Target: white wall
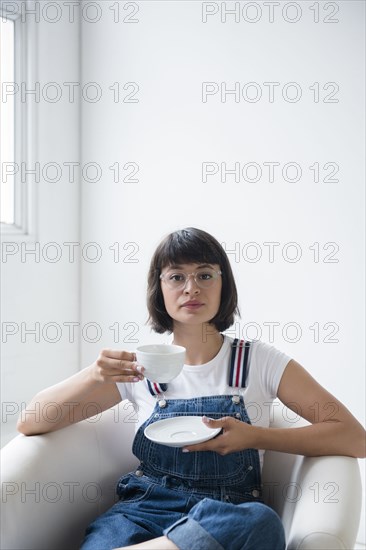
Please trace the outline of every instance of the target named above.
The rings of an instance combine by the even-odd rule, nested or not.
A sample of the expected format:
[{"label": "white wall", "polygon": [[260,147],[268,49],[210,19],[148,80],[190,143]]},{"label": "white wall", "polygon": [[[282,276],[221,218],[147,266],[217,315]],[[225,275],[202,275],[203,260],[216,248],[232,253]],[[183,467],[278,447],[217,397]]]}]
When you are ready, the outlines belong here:
[{"label": "white wall", "polygon": [[[40,94],[38,102],[31,94],[26,99],[34,105],[34,129],[31,133],[33,161],[40,162],[40,180],[34,197],[37,220],[34,239],[2,237],[1,283],[1,318],[2,326],[1,367],[2,381],[2,414],[1,435],[3,444],[15,435],[15,425],[20,409],[41,389],[55,383],[79,370],[79,336],[76,330],[74,344],[69,337],[67,322],[79,322],[79,261],[70,262],[66,242],[79,242],[79,182],[71,183],[64,162],[79,161],[79,102],[70,103],[65,95],[64,82],[79,81],[79,19],[72,25],[65,19],[54,25],[41,16],[37,22],[35,16],[25,15],[23,25],[32,20],[35,34],[35,70],[33,83],[26,89],[35,89],[35,82],[40,82]],[[59,101],[53,103],[49,101],[52,91],[47,85],[54,81],[64,91]],[[56,171],[45,171],[45,178],[41,175],[48,163],[57,163],[61,169],[59,181],[54,183],[46,181],[56,177]],[[39,250],[39,256],[29,253],[21,256],[27,250]],[[43,413],[51,415],[56,411],[51,409]],[[26,165],[27,170],[34,169],[34,164]],[[9,336],[5,333],[13,329],[15,333]],[[36,328],[36,335],[26,332]],[[14,255],[7,255],[6,251],[14,250]],[[51,261],[61,253],[59,261]],[[24,184],[25,189],[33,175]],[[28,55],[32,57],[34,53],[28,50]],[[57,245],[50,246],[51,241]]]},{"label": "white wall", "polygon": [[[103,255],[98,263],[82,263],[82,323],[98,322],[101,338],[95,343],[82,339],[82,365],[92,362],[102,346],[130,349],[143,342],[168,338],[151,334],[146,324],[145,283],[149,258],[163,234],[191,224],[210,231],[230,249],[240,248],[240,256],[230,255],[238,282],[242,315],[239,331],[242,335],[247,322],[256,323],[262,332],[248,331],[247,336],[260,337],[293,356],[349,407],[355,416],[365,422],[363,242],[364,105],[363,2],[336,2],[326,8],[320,3],[320,21],[316,24],[308,3],[301,2],[302,15],[296,23],[286,22],[281,14],[283,2],[270,23],[267,9],[261,1],[262,17],[257,23],[235,22],[233,15],[222,24],[219,13],[202,22],[201,2],[139,2],[133,17],[138,23],[123,22],[126,10],[115,23],[110,2],[102,2],[98,23],[82,20],[82,77],[84,84],[97,81],[104,94],[99,102],[82,104],[82,163],[96,162],[105,170],[99,183],[82,182],[82,242],[98,242]],[[231,169],[235,163],[257,162],[264,171],[259,182],[235,181],[231,174],[223,184],[219,174],[202,183],[202,162],[226,163]],[[227,88],[255,81],[264,95],[256,104],[228,95],[225,103],[218,92],[202,102],[202,82],[227,82]],[[138,163],[137,183],[114,183],[109,165]],[[118,81],[123,94],[123,84],[134,81],[139,87],[136,103],[114,102],[111,87]],[[296,161],[303,171],[299,182],[284,181],[280,174],[284,164]],[[297,103],[284,100],[281,92],[286,83],[296,82],[303,95]],[[281,255],[290,241],[296,243],[302,258],[293,263]],[[270,182],[263,162],[281,163],[274,182]],[[337,182],[322,181],[332,171],[327,162],[338,164]],[[268,101],[268,82],[279,82],[273,102]],[[244,249],[249,242],[256,243],[262,259],[251,264],[255,248]],[[278,242],[273,263],[269,261],[267,242]],[[120,261],[114,264],[111,246],[120,242]],[[335,88],[329,82],[337,83],[336,103],[323,102]],[[320,181],[316,183],[310,165],[320,163]],[[311,86],[318,81],[321,99],[316,103]],[[283,338],[287,323],[296,323],[299,339],[293,329]],[[278,323],[273,341],[267,324]],[[319,260],[315,257],[314,242],[321,248]],[[121,328],[116,342],[111,326]],[[287,19],[295,19],[295,11],[285,11]],[[211,3],[211,10],[220,9],[221,3]],[[290,86],[287,93],[292,99],[295,88]],[[296,248],[289,247],[288,256],[292,258]],[[340,20],[336,23],[325,23],[324,18]],[[255,18],[254,11],[247,11],[247,18]],[[358,539],[364,542],[364,525]],[[319,342],[313,332],[319,326]],[[287,179],[295,177],[290,168]],[[136,250],[130,261],[125,257]],[[254,87],[247,92],[253,98]]]},{"label": "white wall", "polygon": [[[164,233],[192,224],[210,231],[231,250],[239,246],[240,256],[230,255],[238,283],[241,308],[240,334],[269,341],[298,360],[364,423],[364,289],[363,252],[364,108],[363,3],[354,1],[332,3],[330,8],[319,2],[320,22],[315,24],[308,3],[301,3],[302,15],[297,23],[287,23],[276,8],[273,24],[269,22],[268,9],[258,1],[263,16],[257,23],[235,22],[232,15],[222,24],[219,12],[203,23],[201,2],[140,2],[120,11],[118,21],[115,2],[102,1],[99,14],[84,6],[81,29],[82,60],[79,74],[79,26],[68,22],[65,13],[56,25],[42,19],[37,25],[38,81],[78,82],[85,86],[81,108],[82,124],[79,136],[77,103],[41,101],[37,108],[37,146],[40,163],[77,161],[81,136],[81,163],[90,169],[82,182],[81,208],[79,212],[79,185],[68,181],[66,170],[58,183],[41,182],[38,188],[38,241],[44,244],[55,240],[62,247],[63,259],[56,264],[15,256],[2,263],[2,321],[28,324],[56,322],[64,329],[64,323],[81,322],[81,358],[77,341],[70,343],[65,329],[58,343],[38,342],[28,335],[23,344],[18,333],[2,346],[3,401],[5,405],[4,441],[14,434],[15,409],[40,389],[54,383],[93,361],[102,346],[133,349],[141,342],[168,338],[151,334],[146,322],[145,297],[146,272],[151,254]],[[202,182],[202,162],[235,164],[258,163],[263,169],[262,179],[256,183],[213,176]],[[255,104],[229,95],[223,103],[218,92],[202,103],[201,82],[227,83],[227,87],[256,81],[264,96]],[[298,163],[303,173],[299,182],[284,181],[279,171],[271,184],[263,162]],[[310,167],[317,161],[321,167],[321,180],[332,172],[322,168],[328,161],[339,165],[338,182],[315,182]],[[80,241],[85,247],[79,270],[78,262],[70,263],[64,243]],[[284,101],[281,92],[287,82],[296,82],[303,92],[300,102]],[[113,182],[112,164],[120,163],[121,179],[131,172],[131,163],[138,164],[137,182]],[[119,82],[121,99],[133,91],[132,81],[138,85],[137,103],[114,102],[113,90]],[[283,259],[281,251],[292,241],[303,254],[297,264]],[[323,103],[332,88],[322,89],[327,82],[338,83],[337,103]],[[325,243],[337,243],[336,263],[326,262]],[[291,342],[294,332],[281,336],[288,322],[302,329],[298,342]],[[263,257],[256,263],[247,261],[255,251],[251,246],[244,257],[246,243],[255,242]],[[273,102],[268,101],[267,82],[279,82]],[[269,261],[267,242],[278,242],[273,263]],[[312,83],[320,82],[320,102],[313,102]],[[244,332],[248,323],[257,323],[262,333]],[[320,323],[320,342],[316,342],[310,326]],[[267,326],[270,322],[280,323],[272,340]],[[320,243],[320,261],[314,261],[313,243]],[[102,175],[96,182],[91,164],[96,162]],[[90,102],[96,88],[103,93],[100,101]],[[336,342],[325,342],[337,325]],[[339,23],[324,23],[325,16],[339,19]],[[97,262],[91,262],[95,250],[103,255]],[[365,542],[364,525],[360,528],[359,542]],[[331,15],[332,5],[339,6],[338,14]],[[121,329],[115,341],[112,327]],[[117,247],[119,242],[119,261],[114,262]]]}]

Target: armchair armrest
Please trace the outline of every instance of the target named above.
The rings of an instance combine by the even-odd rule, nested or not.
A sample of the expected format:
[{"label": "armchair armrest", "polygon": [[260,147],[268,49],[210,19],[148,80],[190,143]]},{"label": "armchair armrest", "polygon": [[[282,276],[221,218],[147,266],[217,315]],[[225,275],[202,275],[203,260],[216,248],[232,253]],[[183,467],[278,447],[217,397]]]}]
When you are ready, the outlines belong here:
[{"label": "armchair armrest", "polygon": [[[266,503],[275,509],[281,518],[286,532],[287,550],[351,550],[354,546],[360,521],[362,489],[359,464],[356,458],[341,456],[331,456],[309,457],[271,451],[266,451],[264,461],[263,472],[264,496]],[[294,414],[278,401],[274,408],[271,426],[279,428],[303,427],[309,423],[301,418],[288,422]]]},{"label": "armchair armrest", "polygon": [[35,436],[18,436],[1,450],[2,498],[2,533],[1,548],[8,550],[30,549],[45,550],[55,549],[59,550],[79,548],[86,526],[97,516],[113,504],[115,497],[115,486],[119,477],[133,468],[137,461],[131,452],[134,424],[130,422],[131,416],[128,405],[123,403],[93,418],[51,433]]},{"label": "armchair armrest", "polygon": [[300,467],[298,470],[292,499],[286,499],[284,510],[284,515],[289,514],[292,518],[288,541],[287,550],[346,550],[354,548],[360,519],[361,507],[361,481],[358,461],[356,458],[341,456],[326,456],[322,457],[304,457]]},{"label": "armchair armrest", "polygon": [[264,494],[266,503],[275,509],[281,518],[285,530],[288,550],[349,550],[354,548],[361,514],[361,481],[359,465],[356,458],[341,456],[306,457],[271,451],[267,451],[263,470]]}]

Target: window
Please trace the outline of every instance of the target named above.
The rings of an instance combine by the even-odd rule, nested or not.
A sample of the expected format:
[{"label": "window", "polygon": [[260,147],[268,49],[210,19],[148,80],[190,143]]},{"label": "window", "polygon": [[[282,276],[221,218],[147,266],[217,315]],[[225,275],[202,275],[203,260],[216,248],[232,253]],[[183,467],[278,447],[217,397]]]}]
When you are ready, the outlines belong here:
[{"label": "window", "polygon": [[15,116],[14,95],[8,93],[15,82],[15,64],[14,53],[15,49],[14,34],[15,21],[4,16],[0,18],[0,63],[1,69],[0,76],[1,92],[0,115],[1,124],[0,127],[0,148],[1,170],[1,224],[15,224],[14,200],[15,198],[14,171],[15,162],[14,145],[14,136]]},{"label": "window", "polygon": [[1,239],[6,240],[7,235],[12,240],[19,238],[23,240],[34,240],[35,236],[34,196],[35,190],[34,183],[24,180],[22,167],[34,166],[36,156],[34,135],[35,108],[32,102],[22,101],[20,90],[22,85],[28,87],[35,79],[35,27],[31,20],[22,20],[20,9],[21,5],[14,2],[0,3],[0,138],[0,161],[1,201],[0,205]]}]

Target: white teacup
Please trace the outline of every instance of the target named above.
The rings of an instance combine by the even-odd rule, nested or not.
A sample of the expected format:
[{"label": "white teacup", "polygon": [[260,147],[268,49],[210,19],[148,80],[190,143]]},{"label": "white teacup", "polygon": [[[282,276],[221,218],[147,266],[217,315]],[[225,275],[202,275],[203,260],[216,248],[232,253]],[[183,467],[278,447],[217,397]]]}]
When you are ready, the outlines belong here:
[{"label": "white teacup", "polygon": [[139,346],[136,350],[136,358],[138,363],[144,367],[144,376],[152,382],[165,383],[169,382],[179,375],[183,368],[185,360],[186,348],[177,345],[157,344]]}]

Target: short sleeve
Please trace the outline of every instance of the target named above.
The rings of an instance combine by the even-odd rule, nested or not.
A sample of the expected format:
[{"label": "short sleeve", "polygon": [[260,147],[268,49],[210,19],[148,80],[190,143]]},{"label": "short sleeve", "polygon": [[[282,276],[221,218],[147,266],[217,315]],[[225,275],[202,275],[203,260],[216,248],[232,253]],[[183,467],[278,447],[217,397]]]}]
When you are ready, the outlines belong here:
[{"label": "short sleeve", "polygon": [[[277,397],[278,388],[284,371],[291,358],[291,357],[269,344],[259,341],[255,341],[253,346],[251,364],[253,360],[253,366],[258,377],[258,381],[262,387],[263,392],[273,399]],[[252,363],[249,368],[252,369]]]},{"label": "short sleeve", "polygon": [[133,394],[131,386],[133,384],[129,383],[123,383],[117,382],[116,384],[117,388],[120,393],[122,400],[126,400],[133,401]]}]

